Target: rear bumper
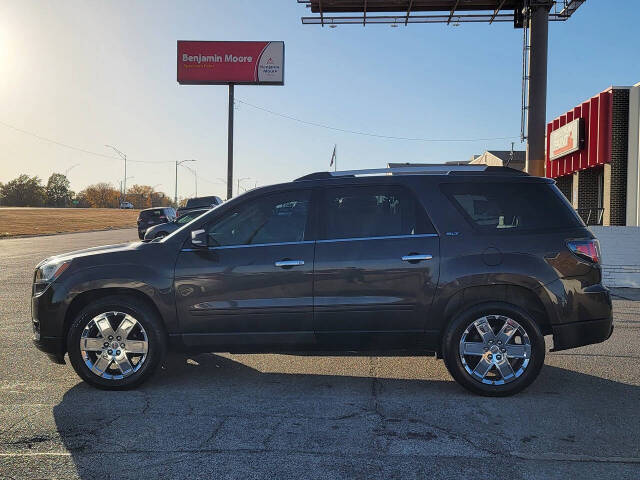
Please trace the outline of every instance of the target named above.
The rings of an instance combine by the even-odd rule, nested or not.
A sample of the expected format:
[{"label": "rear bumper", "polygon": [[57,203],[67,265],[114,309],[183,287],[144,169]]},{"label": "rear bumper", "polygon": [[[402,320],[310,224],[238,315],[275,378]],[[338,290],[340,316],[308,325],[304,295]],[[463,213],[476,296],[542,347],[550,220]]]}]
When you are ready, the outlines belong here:
[{"label": "rear bumper", "polygon": [[579,281],[572,278],[559,279],[546,285],[540,298],[545,305],[554,339],[554,347],[551,351],[558,351],[602,342],[608,339],[612,332],[612,324],[613,318],[611,297],[608,289],[599,283],[583,287]]},{"label": "rear bumper", "polygon": [[613,330],[612,317],[603,319],[583,321],[557,325],[552,326],[554,342],[554,348],[550,351],[558,351],[596,343],[600,343],[606,340],[611,336]]}]

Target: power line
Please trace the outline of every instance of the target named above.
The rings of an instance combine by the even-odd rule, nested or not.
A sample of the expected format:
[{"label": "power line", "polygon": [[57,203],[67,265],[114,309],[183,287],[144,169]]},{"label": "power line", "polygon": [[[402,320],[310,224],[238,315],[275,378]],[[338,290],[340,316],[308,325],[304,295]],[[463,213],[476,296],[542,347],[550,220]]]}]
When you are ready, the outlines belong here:
[{"label": "power line", "polygon": [[465,139],[445,139],[425,138],[403,137],[379,134],[375,133],[350,130],[331,126],[310,121],[303,120],[290,115],[273,111],[272,110],[249,103],[236,97],[235,100],[243,104],[258,110],[303,124],[350,134],[395,140],[411,141],[432,142],[471,142],[495,140],[507,140],[517,138],[519,136],[496,137]]},{"label": "power line", "polygon": [[[42,141],[48,142],[62,147],[107,159],[121,161],[121,158],[115,157],[105,154],[95,152],[71,145],[59,141],[44,137],[35,133],[27,131],[1,121],[0,124],[5,127],[36,138]],[[134,160],[128,159],[128,161],[138,163],[156,164],[165,163],[172,163],[172,161],[160,161],[138,160]]]}]

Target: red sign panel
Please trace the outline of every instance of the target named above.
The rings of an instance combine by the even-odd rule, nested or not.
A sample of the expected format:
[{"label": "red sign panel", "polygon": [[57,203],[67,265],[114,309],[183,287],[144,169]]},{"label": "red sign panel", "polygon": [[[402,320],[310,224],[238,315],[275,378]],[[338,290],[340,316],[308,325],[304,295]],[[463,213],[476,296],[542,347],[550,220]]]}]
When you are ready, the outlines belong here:
[{"label": "red sign panel", "polygon": [[200,41],[177,41],[177,79],[179,84],[242,84],[265,85],[284,85],[284,42],[250,42]]}]

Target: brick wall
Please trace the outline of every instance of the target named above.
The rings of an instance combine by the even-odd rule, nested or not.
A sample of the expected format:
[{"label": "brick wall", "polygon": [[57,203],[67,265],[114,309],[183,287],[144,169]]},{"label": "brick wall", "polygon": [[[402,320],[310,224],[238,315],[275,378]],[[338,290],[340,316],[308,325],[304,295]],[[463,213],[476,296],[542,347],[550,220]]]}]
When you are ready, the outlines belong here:
[{"label": "brick wall", "polygon": [[629,89],[613,89],[612,114],[612,131],[611,168],[610,225],[621,226],[626,225],[626,200],[627,178],[628,136],[629,102]]},{"label": "brick wall", "polygon": [[567,175],[556,178],[556,185],[569,201],[572,202],[572,193],[573,175]]},{"label": "brick wall", "polygon": [[598,209],[598,180],[599,176],[603,175],[603,166],[599,166],[583,170],[578,173],[578,212],[586,223],[595,223],[593,220],[597,214],[595,209]]},{"label": "brick wall", "polygon": [[590,229],[599,240],[602,254],[603,284],[609,287],[640,287],[640,244],[640,227],[629,227],[621,226],[615,227],[591,226]]}]

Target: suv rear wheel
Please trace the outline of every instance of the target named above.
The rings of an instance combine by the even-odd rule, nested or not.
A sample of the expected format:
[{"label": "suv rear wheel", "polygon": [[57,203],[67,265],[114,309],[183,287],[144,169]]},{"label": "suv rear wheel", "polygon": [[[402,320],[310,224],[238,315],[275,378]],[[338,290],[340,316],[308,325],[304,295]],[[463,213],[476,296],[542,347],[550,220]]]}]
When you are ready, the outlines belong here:
[{"label": "suv rear wheel", "polygon": [[67,343],[70,362],[77,373],[85,382],[102,389],[118,390],[136,387],[147,379],[162,361],[166,351],[166,335],[161,322],[151,308],[137,299],[125,296],[109,296],[91,303],[84,308],[73,321],[67,336]]},{"label": "suv rear wheel", "polygon": [[472,392],[487,396],[506,396],[514,394],[526,388],[538,375],[544,362],[545,352],[544,338],[538,326],[529,314],[517,307],[504,303],[497,302],[478,305],[456,316],[449,326],[443,338],[443,354],[446,366],[456,381]]}]

